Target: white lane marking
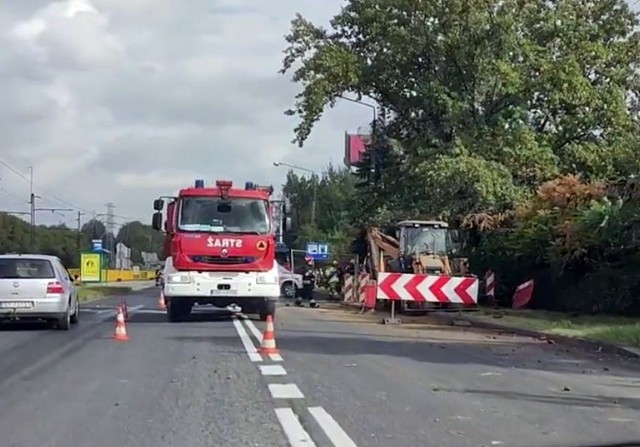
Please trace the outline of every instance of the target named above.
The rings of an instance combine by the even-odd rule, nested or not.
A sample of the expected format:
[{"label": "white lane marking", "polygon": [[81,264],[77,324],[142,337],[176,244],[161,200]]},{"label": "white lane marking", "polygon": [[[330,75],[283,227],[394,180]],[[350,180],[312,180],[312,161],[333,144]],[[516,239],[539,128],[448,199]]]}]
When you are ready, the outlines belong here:
[{"label": "white lane marking", "polygon": [[243,316],[243,319],[246,323],[250,331],[258,341],[259,344],[261,344],[263,340],[263,335],[260,331],[251,320],[250,320],[245,316]]},{"label": "white lane marking", "polygon": [[249,336],[242,325],[242,324],[237,318],[233,317],[232,321],[236,330],[247,353],[249,357],[252,362],[258,362],[262,361],[262,356],[258,353]]},{"label": "white lane marking", "polygon": [[334,446],[335,447],[358,447],[355,443],[344,431],[331,415],[321,407],[309,407],[308,410],[322,428]]},{"label": "white lane marking", "polygon": [[269,384],[268,388],[273,398],[278,399],[303,399],[304,395],[298,387],[298,386],[292,383],[287,384]]},{"label": "white lane marking", "polygon": [[287,373],[283,366],[279,365],[257,365],[260,370],[262,375],[267,376],[282,376],[287,374]]},{"label": "white lane marking", "polygon": [[[242,318],[246,323],[250,331],[258,341],[259,346],[261,344],[263,339],[263,335],[255,325],[253,322],[243,315]],[[278,362],[283,361],[281,354],[269,354],[270,360]]]},{"label": "white lane marking", "polygon": [[316,447],[316,445],[311,438],[309,434],[305,431],[298,418],[291,408],[275,408],[276,415],[291,446],[292,447]]}]

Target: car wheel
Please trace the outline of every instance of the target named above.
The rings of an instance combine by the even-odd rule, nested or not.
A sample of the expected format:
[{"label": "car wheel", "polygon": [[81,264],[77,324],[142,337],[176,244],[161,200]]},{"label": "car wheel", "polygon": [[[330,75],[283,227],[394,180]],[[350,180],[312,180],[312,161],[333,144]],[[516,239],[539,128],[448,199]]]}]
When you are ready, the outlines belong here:
[{"label": "car wheel", "polygon": [[286,298],[291,299],[295,298],[297,288],[293,282],[287,281],[281,287],[281,291],[282,295]]},{"label": "car wheel", "polygon": [[79,320],[79,304],[80,303],[76,302],[76,306],[74,314],[72,314],[70,318],[70,322],[73,324],[78,324]]},{"label": "car wheel", "polygon": [[56,325],[59,330],[69,330],[71,325],[71,315],[69,311],[67,311],[65,315],[57,320]]}]

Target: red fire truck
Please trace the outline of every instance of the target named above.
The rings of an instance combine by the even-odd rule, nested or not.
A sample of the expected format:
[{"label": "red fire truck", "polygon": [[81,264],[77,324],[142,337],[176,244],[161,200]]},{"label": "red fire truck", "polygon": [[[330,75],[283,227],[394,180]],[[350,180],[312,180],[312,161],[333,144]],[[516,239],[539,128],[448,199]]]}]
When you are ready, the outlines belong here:
[{"label": "red fire truck", "polygon": [[[284,213],[277,213],[271,200],[273,188],[246,183],[244,189],[234,187],[231,181],[216,180],[214,188],[205,186],[204,180],[196,180],[194,186],[179,190],[177,197],[162,197],[154,201],[153,228],[166,233],[164,250],[166,258],[163,289],[169,321],[179,321],[188,316],[195,304],[208,304],[222,308],[239,306],[243,313],[257,313],[264,321],[269,314],[275,315],[275,305],[280,293],[278,266],[275,260],[275,235],[277,223],[282,225],[285,232],[290,225],[289,204],[284,204]],[[169,201],[163,226],[163,212],[165,200]],[[282,215],[282,222],[277,222],[276,215]]]}]

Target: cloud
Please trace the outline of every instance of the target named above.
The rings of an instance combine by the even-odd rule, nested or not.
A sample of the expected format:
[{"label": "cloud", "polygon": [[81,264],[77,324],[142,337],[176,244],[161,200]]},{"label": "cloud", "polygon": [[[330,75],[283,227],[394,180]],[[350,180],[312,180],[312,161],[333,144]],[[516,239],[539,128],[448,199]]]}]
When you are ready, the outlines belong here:
[{"label": "cloud", "polygon": [[[319,170],[330,161],[340,163],[343,155],[344,131],[365,124],[370,118],[370,110],[346,103],[324,117],[305,148],[299,149],[290,143],[296,122],[281,113],[291,106],[298,87],[278,73],[290,20],[297,11],[317,22],[327,22],[340,8],[341,0],[273,0],[267,3],[244,0],[70,0],[63,1],[23,0],[0,2],[0,135],[0,158],[27,176],[27,166],[33,166],[36,188],[46,205],[67,208],[69,203],[84,210],[104,213],[107,201],[115,203],[117,215],[149,220],[154,197],[170,194],[199,177],[211,182],[217,178],[232,179],[240,185],[247,181],[280,185],[287,171],[271,164],[278,160]],[[28,196],[29,182],[0,165],[0,209],[23,210]],[[65,215],[37,215],[40,223],[55,223],[61,219],[73,226],[73,212]]]}]

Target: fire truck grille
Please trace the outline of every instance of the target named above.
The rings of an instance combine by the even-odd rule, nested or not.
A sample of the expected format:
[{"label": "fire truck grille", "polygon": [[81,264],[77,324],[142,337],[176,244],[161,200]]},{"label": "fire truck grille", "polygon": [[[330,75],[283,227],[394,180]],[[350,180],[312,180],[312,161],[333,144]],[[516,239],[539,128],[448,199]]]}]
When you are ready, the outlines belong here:
[{"label": "fire truck grille", "polygon": [[251,257],[231,256],[226,257],[214,256],[192,256],[191,259],[195,262],[205,263],[209,264],[228,265],[244,264],[251,263],[255,261],[255,259]]}]

